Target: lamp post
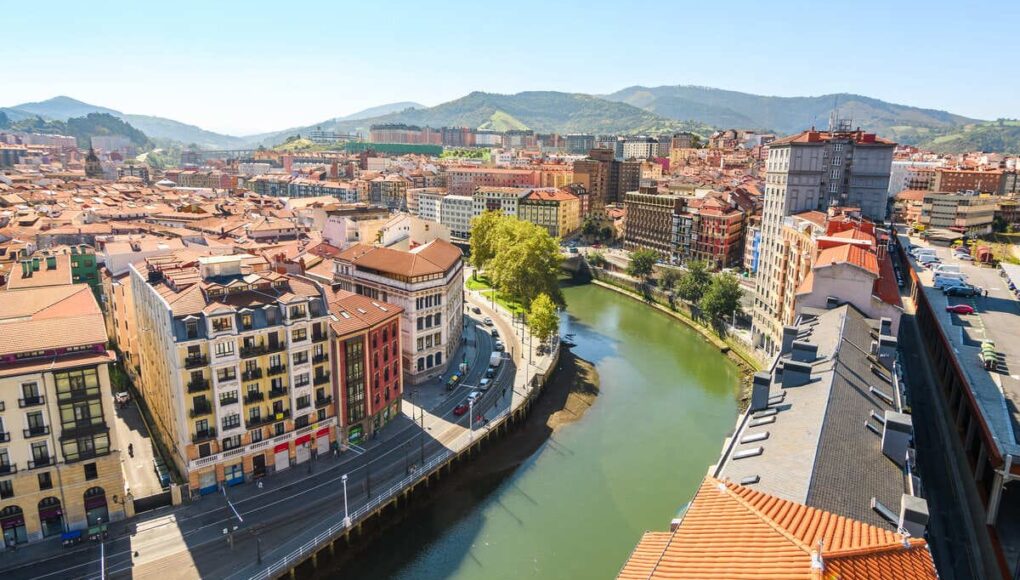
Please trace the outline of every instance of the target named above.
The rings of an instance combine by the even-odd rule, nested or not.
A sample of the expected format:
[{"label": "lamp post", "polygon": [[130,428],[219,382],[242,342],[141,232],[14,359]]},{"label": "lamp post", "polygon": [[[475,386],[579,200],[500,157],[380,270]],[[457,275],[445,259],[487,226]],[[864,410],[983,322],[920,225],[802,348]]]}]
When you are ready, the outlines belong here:
[{"label": "lamp post", "polygon": [[474,398],[469,399],[469,442],[473,442],[473,427],[474,419],[473,410]]},{"label": "lamp post", "polygon": [[344,517],[343,521],[345,528],[349,528],[351,524],[348,508],[347,483],[348,475],[343,473],[342,477],[344,504]]}]

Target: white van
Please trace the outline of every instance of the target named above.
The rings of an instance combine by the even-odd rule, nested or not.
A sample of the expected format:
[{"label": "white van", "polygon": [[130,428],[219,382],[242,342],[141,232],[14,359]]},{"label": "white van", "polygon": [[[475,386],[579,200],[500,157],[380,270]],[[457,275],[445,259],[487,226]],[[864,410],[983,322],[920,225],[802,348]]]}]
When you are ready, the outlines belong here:
[{"label": "white van", "polygon": [[911,250],[911,254],[916,258],[925,255],[935,255],[937,251],[933,248],[915,248]]},{"label": "white van", "polygon": [[966,284],[966,277],[961,274],[947,273],[945,274],[936,274],[934,278],[934,287],[938,289],[942,289],[949,286],[957,286]]},{"label": "white van", "polygon": [[957,274],[961,273],[961,269],[959,265],[956,265],[941,263],[936,265],[932,269],[932,271],[937,274],[955,273]]}]

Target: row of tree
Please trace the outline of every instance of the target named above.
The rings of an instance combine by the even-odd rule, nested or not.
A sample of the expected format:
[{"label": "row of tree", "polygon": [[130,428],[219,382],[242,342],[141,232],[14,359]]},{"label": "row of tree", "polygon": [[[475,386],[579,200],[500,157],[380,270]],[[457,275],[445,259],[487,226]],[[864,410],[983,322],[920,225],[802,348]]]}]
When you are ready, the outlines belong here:
[{"label": "row of tree", "polygon": [[471,262],[475,269],[474,277],[483,270],[493,288],[522,305],[528,312],[527,319],[529,327],[536,337],[543,341],[554,335],[558,327],[557,307],[564,302],[558,279],[562,257],[557,239],[551,236],[545,228],[495,211],[487,211],[473,219],[470,238]]},{"label": "row of tree", "polygon": [[[708,320],[717,321],[741,311],[742,290],[738,278],[731,273],[711,274],[707,263],[703,261],[691,261],[686,264],[686,269],[663,268],[658,278],[658,285],[662,290],[673,293],[676,297],[690,304],[697,305]],[[659,253],[650,249],[639,249],[631,253],[627,274],[645,280],[650,279],[654,272],[654,268],[660,257]],[[598,266],[605,263],[605,257],[600,255],[595,261],[589,256],[589,263]]]}]

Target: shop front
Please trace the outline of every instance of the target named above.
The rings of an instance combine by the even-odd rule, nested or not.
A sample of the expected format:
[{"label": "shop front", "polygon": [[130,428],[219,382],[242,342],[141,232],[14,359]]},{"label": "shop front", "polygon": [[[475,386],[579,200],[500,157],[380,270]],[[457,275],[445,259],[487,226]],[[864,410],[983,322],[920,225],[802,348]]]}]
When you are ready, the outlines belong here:
[{"label": "shop front", "polygon": [[61,503],[59,499],[55,497],[47,497],[39,502],[38,507],[41,531],[44,537],[54,536],[64,533],[64,528],[63,515]]},{"label": "shop front", "polygon": [[105,524],[110,522],[107,500],[104,489],[100,487],[94,487],[87,490],[84,494],[84,501],[87,523],[89,527],[95,526],[101,523]]},{"label": "shop front", "polygon": [[224,483],[228,486],[232,486],[244,483],[243,461],[239,461],[238,463],[231,465],[224,466]]},{"label": "shop front", "polygon": [[3,533],[5,548],[11,548],[18,544],[26,543],[28,539],[24,516],[23,512],[20,507],[11,505],[4,508],[0,513],[0,527]]},{"label": "shop front", "polygon": [[316,450],[319,455],[323,455],[329,452],[329,427],[320,428],[316,433]]},{"label": "shop front", "polygon": [[203,472],[200,472],[198,476],[199,478],[199,495],[205,495],[216,492],[218,489],[218,485],[215,468],[213,467]]},{"label": "shop front", "polygon": [[290,467],[289,452],[289,443],[282,443],[274,447],[275,462],[274,463],[276,473],[285,470]]}]

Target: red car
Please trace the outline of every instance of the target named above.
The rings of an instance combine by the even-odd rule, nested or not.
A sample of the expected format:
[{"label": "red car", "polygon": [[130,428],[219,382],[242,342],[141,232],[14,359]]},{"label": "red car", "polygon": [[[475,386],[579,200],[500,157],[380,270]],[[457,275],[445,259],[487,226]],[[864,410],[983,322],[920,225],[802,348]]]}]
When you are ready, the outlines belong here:
[{"label": "red car", "polygon": [[956,304],[958,305],[947,306],[945,311],[949,312],[964,315],[974,314],[974,308],[968,305],[964,304]]},{"label": "red car", "polygon": [[454,415],[461,416],[467,413],[469,409],[469,405],[466,403],[462,403],[454,408],[453,411]]}]

